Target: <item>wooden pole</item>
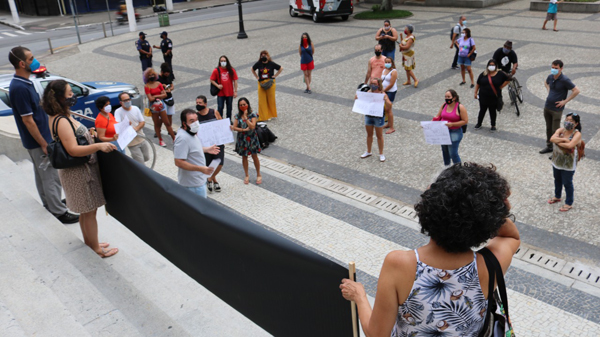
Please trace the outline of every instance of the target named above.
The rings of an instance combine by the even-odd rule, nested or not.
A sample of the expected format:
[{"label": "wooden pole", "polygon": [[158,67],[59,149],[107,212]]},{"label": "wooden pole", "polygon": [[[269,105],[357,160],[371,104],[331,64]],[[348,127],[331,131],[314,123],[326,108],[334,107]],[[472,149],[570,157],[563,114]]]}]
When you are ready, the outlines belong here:
[{"label": "wooden pole", "polygon": [[[354,301],[351,301],[352,324],[353,332],[353,337],[359,337],[357,326],[358,326],[357,321],[357,312],[356,305]],[[356,271],[355,262],[350,262],[349,265],[349,279],[352,281],[356,281],[355,278]]]}]

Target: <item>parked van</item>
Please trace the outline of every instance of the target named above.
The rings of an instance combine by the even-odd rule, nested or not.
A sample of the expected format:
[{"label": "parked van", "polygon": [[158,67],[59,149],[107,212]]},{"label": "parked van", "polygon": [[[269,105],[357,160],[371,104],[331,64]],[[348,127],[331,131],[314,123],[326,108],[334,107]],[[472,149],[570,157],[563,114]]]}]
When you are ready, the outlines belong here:
[{"label": "parked van", "polygon": [[296,18],[299,15],[308,15],[312,16],[313,21],[317,22],[325,17],[340,16],[342,20],[346,21],[353,12],[353,0],[290,0],[289,15]]}]

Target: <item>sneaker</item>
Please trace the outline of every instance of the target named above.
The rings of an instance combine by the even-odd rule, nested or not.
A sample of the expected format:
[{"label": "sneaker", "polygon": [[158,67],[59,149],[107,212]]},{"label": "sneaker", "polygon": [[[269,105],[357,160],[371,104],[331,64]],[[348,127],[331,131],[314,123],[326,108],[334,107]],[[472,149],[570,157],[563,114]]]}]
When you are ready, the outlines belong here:
[{"label": "sneaker", "polygon": [[208,191],[212,193],[213,191],[213,182],[211,181],[207,181],[207,187]]},{"label": "sneaker", "polygon": [[308,95],[309,94],[312,94],[312,91],[311,90],[307,90]]},{"label": "sneaker", "polygon": [[544,154],[553,152],[553,149],[548,147],[545,148],[539,151],[540,154]]},{"label": "sneaker", "polygon": [[461,69],[457,66],[452,66],[451,69],[456,70]]},{"label": "sneaker", "polygon": [[460,82],[459,85],[464,85],[467,83],[465,82]]},{"label": "sneaker", "polygon": [[373,153],[366,152],[364,153],[359,157],[363,159],[371,156],[372,154]]},{"label": "sneaker", "polygon": [[492,126],[490,130],[490,132],[497,132],[497,130],[495,126]]},{"label": "sneaker", "polygon": [[475,87],[473,83],[472,85],[471,83],[470,88],[474,88]]},{"label": "sneaker", "polygon": [[385,162],[386,158],[385,155],[381,154],[379,156],[380,162]]},{"label": "sneaker", "polygon": [[67,211],[67,212],[60,216],[57,216],[57,218],[61,223],[66,224],[71,224],[79,222],[79,215],[71,213]]},{"label": "sneaker", "polygon": [[481,128],[481,124],[476,124],[474,127],[475,130],[477,130]]},{"label": "sneaker", "polygon": [[221,190],[220,186],[218,182],[214,182],[214,191],[217,192],[221,192]]},{"label": "sneaker", "polygon": [[161,147],[166,147],[166,143],[162,140],[161,141],[160,139],[159,144]]}]

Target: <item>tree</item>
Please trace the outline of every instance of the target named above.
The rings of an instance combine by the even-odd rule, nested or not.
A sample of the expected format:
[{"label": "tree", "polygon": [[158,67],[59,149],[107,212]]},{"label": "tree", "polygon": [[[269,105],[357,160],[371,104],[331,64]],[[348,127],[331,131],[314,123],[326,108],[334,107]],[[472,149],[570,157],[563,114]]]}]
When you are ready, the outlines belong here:
[{"label": "tree", "polygon": [[393,9],[393,5],[392,0],[382,0],[381,7],[380,11],[391,11]]}]

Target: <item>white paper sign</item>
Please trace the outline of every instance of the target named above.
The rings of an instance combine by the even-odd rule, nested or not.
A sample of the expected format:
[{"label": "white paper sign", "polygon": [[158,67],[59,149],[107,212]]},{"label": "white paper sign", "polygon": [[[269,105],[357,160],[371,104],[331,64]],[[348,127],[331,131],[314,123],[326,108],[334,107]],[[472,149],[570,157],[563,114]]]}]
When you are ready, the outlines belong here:
[{"label": "white paper sign", "polygon": [[[208,167],[214,168],[213,173],[214,171],[220,163],[222,161],[219,159],[213,159]],[[205,179],[206,179],[211,176],[213,175],[207,175],[203,173],[202,174]]]},{"label": "white paper sign", "polygon": [[214,145],[222,145],[234,142],[234,137],[233,133],[230,128],[230,122],[229,118],[220,120],[216,120],[200,124],[200,128],[197,134],[201,140],[202,144],[206,147]]},{"label": "white paper sign", "polygon": [[117,142],[120,148],[124,150],[131,141],[138,135],[131,125],[127,117],[125,117],[122,122],[115,124],[115,131],[119,136]]},{"label": "white paper sign", "polygon": [[357,98],[354,103],[352,111],[358,113],[366,115],[379,117],[383,117],[384,109],[384,93],[373,93],[356,91]]},{"label": "white paper sign", "polygon": [[451,140],[449,130],[447,126],[444,124],[448,123],[444,121],[422,121],[421,124],[424,133],[425,139],[428,144],[441,145],[451,145]]}]

